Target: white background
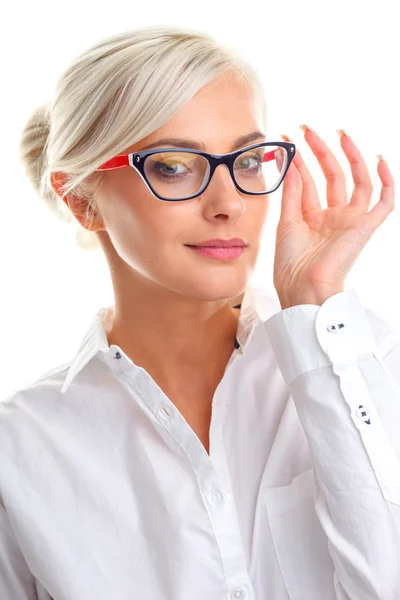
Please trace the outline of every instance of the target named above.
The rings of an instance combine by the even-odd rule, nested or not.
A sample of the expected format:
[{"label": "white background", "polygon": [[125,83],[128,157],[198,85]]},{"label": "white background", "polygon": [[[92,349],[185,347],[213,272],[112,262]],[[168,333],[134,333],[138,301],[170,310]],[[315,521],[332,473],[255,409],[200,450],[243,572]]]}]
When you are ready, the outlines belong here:
[{"label": "white background", "polygon": [[[52,98],[55,81],[76,56],[104,37],[138,27],[160,24],[194,27],[210,33],[220,41],[234,47],[255,66],[264,84],[269,109],[267,135],[270,140],[278,139],[284,132],[292,138],[305,159],[318,186],[322,205],[326,206],[324,177],[316,159],[305,142],[299,124],[306,123],[317,131],[335,153],[346,173],[350,197],[353,188],[350,169],[340,146],[336,128],[345,128],[365,156],[375,188],[371,207],[379,200],[380,184],[376,169],[376,154],[382,153],[390,166],[396,182],[400,181],[399,124],[400,101],[397,3],[392,0],[322,2],[318,0],[234,1],[168,2],[158,0],[105,2],[89,0],[64,2],[36,0],[29,2],[7,3],[2,12],[0,44],[2,81],[1,90],[2,139],[1,150],[2,180],[0,252],[1,292],[0,398],[38,378],[48,370],[71,359],[97,309],[112,303],[113,295],[107,264],[101,252],[83,252],[75,246],[75,228],[57,219],[35,195],[18,159],[18,146],[21,130],[31,110]],[[398,306],[399,208],[395,210],[375,233],[357,261],[346,281],[346,289],[355,287],[365,306],[374,310],[395,326],[400,324]],[[254,281],[275,295],[272,281],[275,235],[280,212],[281,188],[271,196],[270,210]]]}]

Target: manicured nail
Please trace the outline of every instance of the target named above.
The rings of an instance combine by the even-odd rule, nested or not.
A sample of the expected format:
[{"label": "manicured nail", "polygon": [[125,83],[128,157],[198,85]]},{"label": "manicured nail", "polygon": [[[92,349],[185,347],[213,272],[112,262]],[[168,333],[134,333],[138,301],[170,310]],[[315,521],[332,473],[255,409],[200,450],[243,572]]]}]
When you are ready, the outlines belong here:
[{"label": "manicured nail", "polygon": [[379,155],[376,155],[378,159],[378,162],[381,161],[385,162],[387,165],[387,162],[383,157],[381,154],[377,154]]},{"label": "manicured nail", "polygon": [[316,132],[307,125],[305,124],[301,124],[303,125],[299,125],[300,129],[302,129],[304,133],[305,132],[307,131],[307,130],[315,133]]},{"label": "manicured nail", "polygon": [[348,133],[343,129],[337,129],[336,131],[339,136],[341,137],[343,135],[347,135],[345,136],[350,137]]}]

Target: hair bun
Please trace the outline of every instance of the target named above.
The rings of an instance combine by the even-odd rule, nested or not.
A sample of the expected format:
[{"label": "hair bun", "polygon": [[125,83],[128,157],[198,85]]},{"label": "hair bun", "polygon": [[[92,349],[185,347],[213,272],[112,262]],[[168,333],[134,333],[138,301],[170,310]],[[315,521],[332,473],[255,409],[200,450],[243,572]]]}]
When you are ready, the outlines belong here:
[{"label": "hair bun", "polygon": [[37,193],[40,193],[40,186],[41,178],[45,165],[45,149],[48,136],[50,129],[50,114],[47,105],[42,105],[33,111],[29,117],[23,129],[19,148],[21,161],[24,165],[28,176]]},{"label": "hair bun", "polygon": [[70,222],[72,219],[70,212],[60,200],[52,187],[47,184],[43,179],[43,174],[46,167],[47,159],[47,144],[50,131],[51,121],[50,109],[48,104],[43,104],[37,108],[30,114],[22,131],[20,140],[19,151],[20,160],[25,168],[25,172],[37,194],[44,200],[52,211],[61,219]]}]

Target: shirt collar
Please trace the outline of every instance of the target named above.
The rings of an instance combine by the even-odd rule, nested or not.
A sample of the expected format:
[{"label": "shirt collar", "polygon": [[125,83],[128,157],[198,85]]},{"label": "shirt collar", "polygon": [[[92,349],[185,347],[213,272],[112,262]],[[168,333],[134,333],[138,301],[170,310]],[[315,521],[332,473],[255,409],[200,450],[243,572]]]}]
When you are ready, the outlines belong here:
[{"label": "shirt collar", "polygon": [[[118,346],[109,346],[106,332],[107,324],[113,312],[113,306],[98,309],[79,346],[77,353],[70,363],[64,383],[61,389],[61,393],[65,393],[79,372],[99,353],[106,355],[118,349],[121,354],[125,354]],[[250,283],[246,289],[242,301],[236,336],[239,347],[239,352],[243,353],[244,349],[248,344],[258,323],[265,320],[280,309],[278,300],[267,294],[265,290]]]}]

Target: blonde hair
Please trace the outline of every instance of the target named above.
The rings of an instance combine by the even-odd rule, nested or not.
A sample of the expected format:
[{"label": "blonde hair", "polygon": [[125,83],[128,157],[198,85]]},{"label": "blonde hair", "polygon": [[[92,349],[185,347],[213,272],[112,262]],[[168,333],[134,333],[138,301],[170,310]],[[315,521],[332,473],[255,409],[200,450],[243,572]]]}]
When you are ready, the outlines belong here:
[{"label": "blonde hair", "polygon": [[59,192],[64,196],[72,192],[86,203],[85,219],[88,224],[96,211],[101,216],[101,210],[96,193],[100,189],[103,173],[95,171],[101,164],[155,131],[171,118],[204,86],[220,75],[230,72],[240,81],[245,80],[259,97],[265,117],[267,104],[256,71],[231,48],[222,46],[208,34],[196,30],[169,26],[151,26],[121,33],[104,39],[76,58],[58,79],[53,100],[32,112],[22,132],[20,144],[20,159],[35,190],[60,219],[76,222],[78,229],[76,240],[81,249],[92,249],[101,247],[96,234],[87,230],[78,223],[67,206],[56,193],[51,184],[51,174],[57,171],[64,173],[65,181]]}]

